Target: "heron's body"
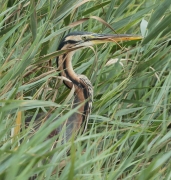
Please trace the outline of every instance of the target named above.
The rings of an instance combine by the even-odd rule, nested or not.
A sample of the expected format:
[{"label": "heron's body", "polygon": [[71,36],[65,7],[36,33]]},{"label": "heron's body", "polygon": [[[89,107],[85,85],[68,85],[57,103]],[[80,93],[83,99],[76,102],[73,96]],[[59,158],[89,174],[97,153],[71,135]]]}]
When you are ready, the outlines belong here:
[{"label": "heron's body", "polygon": [[[89,79],[85,76],[76,74],[72,66],[72,57],[75,51],[76,50],[71,50],[71,51],[65,54],[59,56],[56,61],[57,63],[58,68],[60,71],[60,75],[68,79],[69,80],[64,80],[64,84],[70,89],[74,87],[75,91],[74,96],[74,100],[72,108],[74,108],[78,107],[78,108],[77,112],[72,114],[66,121],[65,125],[66,125],[66,134],[65,136],[68,141],[73,133],[77,133],[78,131],[81,127],[83,123],[87,124],[87,122],[89,115],[91,111],[93,98],[93,88],[91,83]],[[79,49],[83,47],[86,47],[91,46],[95,44],[107,42],[114,42],[132,40],[136,40],[143,39],[139,36],[127,35],[119,35],[113,34],[115,35],[96,34],[87,32],[73,32],[64,37],[59,46],[58,50],[64,50],[72,48],[76,48]],[[52,132],[52,135],[55,135],[60,132],[62,126]]]},{"label": "heron's body", "polygon": [[[72,108],[74,109],[78,106],[80,106],[77,112],[72,114],[68,119],[66,123],[66,131],[68,134],[67,133],[66,137],[70,137],[72,133],[72,132],[76,132],[81,126],[84,121],[85,125],[84,123],[85,127],[86,128],[88,117],[91,112],[93,97],[93,88],[91,83],[89,79],[85,76],[76,74],[72,66],[72,57],[75,51],[71,51],[70,53],[64,54],[60,56],[56,59],[58,69],[60,70],[60,75],[70,80],[71,81],[64,81],[64,84],[70,89],[74,87],[75,91],[74,96],[74,100]],[[62,40],[60,45],[59,46],[58,50],[63,50],[71,48],[71,44],[70,46],[71,41],[71,37],[67,36]],[[64,43],[66,39],[68,43]]]}]

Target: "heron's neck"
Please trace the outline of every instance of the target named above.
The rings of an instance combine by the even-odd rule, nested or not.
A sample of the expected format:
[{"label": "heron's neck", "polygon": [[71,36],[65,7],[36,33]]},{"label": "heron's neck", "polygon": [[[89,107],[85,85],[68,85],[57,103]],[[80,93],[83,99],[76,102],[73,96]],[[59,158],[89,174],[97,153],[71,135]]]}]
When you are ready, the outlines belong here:
[{"label": "heron's neck", "polygon": [[59,55],[58,62],[58,68],[60,71],[61,76],[63,76],[70,80],[72,82],[70,82],[66,80],[64,80],[64,84],[69,88],[71,89],[73,85],[73,84],[79,86],[79,81],[80,81],[77,74],[74,71],[72,65],[72,57],[74,53],[74,51],[70,52],[66,54],[64,54],[60,56]]},{"label": "heron's neck", "polygon": [[[75,122],[77,118],[79,124],[81,125],[81,123],[85,120],[87,120],[88,116],[89,115],[91,111],[92,99],[92,95],[90,91],[92,89],[91,82],[87,79],[89,78],[85,79],[88,81],[88,86],[74,71],[72,65],[72,57],[74,53],[75,52],[69,52],[69,53],[59,56],[58,61],[58,68],[60,71],[61,76],[63,76],[70,80],[71,82],[64,80],[64,84],[69,88],[71,89],[73,86],[74,84],[75,92],[75,96],[73,106],[73,108],[80,106],[76,114],[75,112],[69,119],[69,120],[73,119]],[[90,87],[91,87],[90,90],[89,87]]]}]

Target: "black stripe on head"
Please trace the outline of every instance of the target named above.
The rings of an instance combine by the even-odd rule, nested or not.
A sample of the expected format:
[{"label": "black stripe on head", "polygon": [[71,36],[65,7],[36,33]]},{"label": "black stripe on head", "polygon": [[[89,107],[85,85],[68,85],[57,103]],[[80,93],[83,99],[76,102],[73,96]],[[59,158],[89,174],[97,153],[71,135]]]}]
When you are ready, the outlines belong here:
[{"label": "black stripe on head", "polygon": [[65,41],[61,41],[60,46],[59,44],[58,50],[60,50],[67,44],[75,44],[79,41],[72,40],[69,40]]},{"label": "black stripe on head", "polygon": [[[68,40],[67,42],[66,38],[70,36],[82,35],[87,34],[92,34],[94,33],[83,31],[74,31],[76,32],[72,32],[65,36],[61,41],[59,45],[57,50],[61,50],[63,46],[64,47],[67,43],[70,44],[74,44],[78,42],[73,40]],[[56,59],[57,67],[58,65],[58,56]]]},{"label": "black stripe on head", "polygon": [[68,43],[73,44],[77,42],[78,41],[70,40],[66,41],[66,38],[70,36],[74,36],[81,35],[93,34],[94,33],[83,31],[74,31],[76,32],[72,32],[65,36],[61,41],[57,50],[61,50],[64,45],[68,42]]},{"label": "black stripe on head", "polygon": [[[65,40],[66,39],[62,40],[60,44],[59,45],[59,46],[57,50],[61,50],[66,44],[75,44],[79,41],[69,40],[65,41]],[[56,59],[57,68],[59,66],[58,62],[59,58],[59,56],[57,56]],[[65,36],[65,38],[66,38],[66,37]]]}]

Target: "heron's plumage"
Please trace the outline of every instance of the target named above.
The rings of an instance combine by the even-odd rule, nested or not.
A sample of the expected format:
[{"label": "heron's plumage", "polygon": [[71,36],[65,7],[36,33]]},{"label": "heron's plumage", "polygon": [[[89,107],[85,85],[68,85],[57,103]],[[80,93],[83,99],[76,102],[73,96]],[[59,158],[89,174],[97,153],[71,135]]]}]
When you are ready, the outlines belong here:
[{"label": "heron's plumage", "polygon": [[[123,34],[112,34],[114,35],[106,34],[95,34],[95,33],[80,31],[82,32],[74,32],[70,33],[64,37],[61,41],[57,50],[62,50],[71,49],[71,51],[67,53],[63,54],[56,58],[57,66],[61,76],[63,76],[68,79],[70,80],[68,81],[64,80],[64,84],[70,89],[74,86],[75,91],[74,96],[73,104],[72,108],[74,108],[78,107],[78,108],[77,112],[73,113],[67,120],[66,118],[66,122],[55,131],[55,129],[52,133],[52,136],[55,135],[60,132],[60,131],[64,125],[66,126],[65,133],[65,140],[68,141],[71,137],[73,133],[77,133],[80,129],[83,123],[87,124],[88,119],[91,112],[92,107],[93,95],[93,87],[90,81],[87,77],[83,75],[79,75],[73,70],[72,63],[72,59],[73,55],[77,49],[94,45],[95,44],[103,43],[108,42],[115,42],[131,40],[139,40],[143,38],[139,36],[138,36]],[[53,119],[57,121],[58,118]]]}]

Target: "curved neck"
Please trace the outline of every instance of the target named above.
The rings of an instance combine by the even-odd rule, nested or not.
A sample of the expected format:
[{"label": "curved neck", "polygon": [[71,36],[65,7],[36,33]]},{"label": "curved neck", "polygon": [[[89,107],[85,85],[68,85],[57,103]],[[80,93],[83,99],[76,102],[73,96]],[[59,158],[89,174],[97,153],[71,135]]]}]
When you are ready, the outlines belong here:
[{"label": "curved neck", "polygon": [[74,51],[60,56],[59,57],[57,60],[58,68],[60,71],[60,75],[65,77],[69,79],[71,82],[64,80],[64,84],[69,88],[71,89],[74,84],[75,92],[73,107],[71,108],[75,108],[79,106],[80,106],[77,112],[70,116],[68,120],[68,123],[72,126],[71,124],[79,129],[82,123],[82,122],[87,120],[89,115],[91,111],[92,101],[92,87],[91,83],[88,79],[88,78],[82,75],[77,75],[74,71],[72,65],[72,57],[74,53]]},{"label": "curved neck", "polygon": [[71,89],[73,85],[73,84],[78,86],[79,82],[80,84],[79,80],[80,81],[77,75],[74,71],[72,65],[72,57],[74,53],[74,51],[72,52],[70,52],[66,54],[64,54],[60,56],[59,56],[57,64],[58,64],[58,68],[60,71],[60,75],[63,76],[72,81],[72,83],[66,80],[64,80],[64,84],[69,88]]}]

